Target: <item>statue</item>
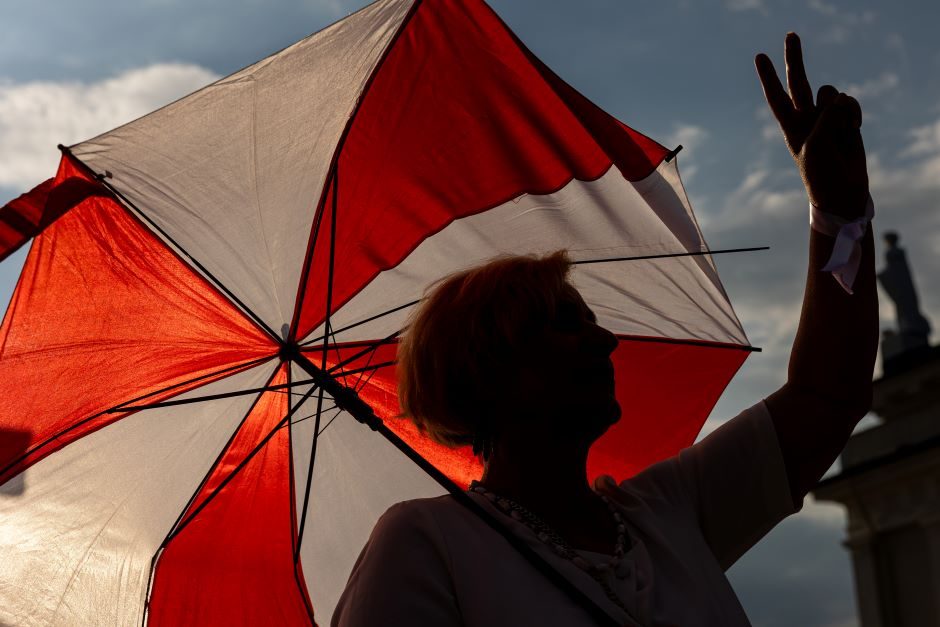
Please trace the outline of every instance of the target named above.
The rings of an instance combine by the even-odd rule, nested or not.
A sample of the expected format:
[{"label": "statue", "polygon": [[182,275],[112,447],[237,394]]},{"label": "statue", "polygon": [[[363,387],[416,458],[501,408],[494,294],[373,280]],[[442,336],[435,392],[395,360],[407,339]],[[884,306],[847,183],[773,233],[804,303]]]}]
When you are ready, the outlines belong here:
[{"label": "statue", "polygon": [[929,322],[920,311],[918,298],[912,275],[908,265],[904,249],[898,245],[899,237],[897,233],[889,231],[884,234],[884,239],[887,249],[885,254],[886,266],[877,275],[880,284],[896,306],[897,332],[886,331],[883,333],[882,346],[883,357],[887,361],[911,350],[927,346],[931,327]]}]

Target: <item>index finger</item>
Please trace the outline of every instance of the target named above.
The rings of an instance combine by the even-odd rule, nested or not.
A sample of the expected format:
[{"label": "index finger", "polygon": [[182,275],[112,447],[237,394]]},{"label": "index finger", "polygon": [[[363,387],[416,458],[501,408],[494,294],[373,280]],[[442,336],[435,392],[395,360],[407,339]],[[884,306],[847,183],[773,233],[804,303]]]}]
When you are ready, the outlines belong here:
[{"label": "index finger", "polygon": [[784,89],[771,60],[766,54],[761,53],[756,56],[755,64],[765,97],[772,112],[785,133],[794,110],[792,101]]}]

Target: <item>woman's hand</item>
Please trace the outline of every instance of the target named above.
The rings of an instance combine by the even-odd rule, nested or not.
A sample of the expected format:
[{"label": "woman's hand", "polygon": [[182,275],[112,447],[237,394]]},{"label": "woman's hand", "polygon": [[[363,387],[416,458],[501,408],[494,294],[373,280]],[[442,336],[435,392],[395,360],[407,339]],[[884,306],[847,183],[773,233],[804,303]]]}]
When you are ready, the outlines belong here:
[{"label": "woman's hand", "polygon": [[771,61],[765,53],[757,55],[755,63],[767,102],[779,124],[788,147],[798,167],[811,202],[822,211],[848,219],[855,219],[864,213],[869,193],[865,154],[861,134],[862,113],[858,102],[830,85],[824,85],[819,89],[814,103],[813,94],[804,69],[800,39],[795,33],[788,33],[785,42],[786,75],[789,94],[784,90]]}]

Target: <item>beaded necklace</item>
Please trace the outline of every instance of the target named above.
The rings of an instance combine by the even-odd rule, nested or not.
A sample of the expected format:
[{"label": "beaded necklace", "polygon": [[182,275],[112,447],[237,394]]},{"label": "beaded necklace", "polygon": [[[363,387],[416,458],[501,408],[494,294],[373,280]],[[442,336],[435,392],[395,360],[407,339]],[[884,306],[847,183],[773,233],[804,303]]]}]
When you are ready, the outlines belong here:
[{"label": "beaded necklace", "polygon": [[625,552],[626,527],[622,515],[608,497],[599,495],[611,513],[616,525],[617,537],[612,558],[606,562],[594,564],[580,555],[551,527],[536,515],[518,503],[508,498],[499,496],[483,487],[478,481],[471,481],[470,490],[482,495],[505,514],[529,527],[542,542],[548,546],[558,555],[569,560],[595,580],[604,592],[608,599],[624,611],[629,616],[633,616],[624,602],[611,587],[607,581],[607,572],[616,572],[622,560]]}]

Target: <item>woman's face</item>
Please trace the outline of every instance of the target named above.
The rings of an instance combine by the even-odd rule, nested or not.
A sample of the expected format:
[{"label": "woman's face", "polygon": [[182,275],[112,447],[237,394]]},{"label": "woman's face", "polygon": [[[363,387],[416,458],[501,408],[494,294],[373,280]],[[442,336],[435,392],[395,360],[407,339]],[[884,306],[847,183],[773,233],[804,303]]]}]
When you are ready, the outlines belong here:
[{"label": "woman's face", "polygon": [[620,418],[621,411],[615,396],[614,367],[610,357],[618,342],[614,334],[597,325],[596,317],[575,289],[569,286],[542,332],[537,335],[530,354],[525,359],[520,370],[520,386],[529,416],[538,422],[531,427],[551,430],[561,437],[572,438],[580,442],[592,443]]}]

